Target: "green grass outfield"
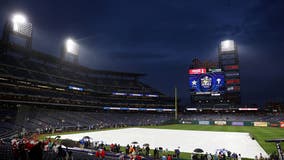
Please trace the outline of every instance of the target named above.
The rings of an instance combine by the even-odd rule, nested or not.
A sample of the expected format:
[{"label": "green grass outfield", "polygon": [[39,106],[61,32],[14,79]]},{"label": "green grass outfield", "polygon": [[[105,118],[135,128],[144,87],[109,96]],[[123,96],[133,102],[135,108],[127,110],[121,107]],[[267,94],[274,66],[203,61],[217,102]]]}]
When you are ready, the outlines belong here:
[{"label": "green grass outfield", "polygon": [[[181,130],[189,130],[210,131],[214,131],[235,132],[247,132],[251,134],[257,141],[268,154],[273,153],[271,152],[276,151],[276,147],[274,143],[268,143],[264,141],[268,139],[284,138],[284,128],[264,127],[243,126],[225,126],[205,125],[201,125],[181,124],[173,124],[171,125],[156,126],[146,127],[147,128],[170,129]],[[282,148],[284,147],[284,143],[281,144]]]}]

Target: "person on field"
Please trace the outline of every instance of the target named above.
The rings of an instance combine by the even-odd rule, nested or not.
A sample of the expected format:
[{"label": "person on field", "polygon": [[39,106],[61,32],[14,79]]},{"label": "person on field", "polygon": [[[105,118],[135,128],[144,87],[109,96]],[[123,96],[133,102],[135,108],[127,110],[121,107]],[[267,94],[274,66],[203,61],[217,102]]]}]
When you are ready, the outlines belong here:
[{"label": "person on field", "polygon": [[238,160],[241,160],[242,158],[240,153],[238,156]]},{"label": "person on field", "polygon": [[177,160],[180,160],[180,151],[179,148],[181,147],[178,147],[178,149],[175,149],[175,153]]},{"label": "person on field", "polygon": [[146,156],[149,156],[150,150],[149,146],[146,146],[145,151],[146,149]]}]

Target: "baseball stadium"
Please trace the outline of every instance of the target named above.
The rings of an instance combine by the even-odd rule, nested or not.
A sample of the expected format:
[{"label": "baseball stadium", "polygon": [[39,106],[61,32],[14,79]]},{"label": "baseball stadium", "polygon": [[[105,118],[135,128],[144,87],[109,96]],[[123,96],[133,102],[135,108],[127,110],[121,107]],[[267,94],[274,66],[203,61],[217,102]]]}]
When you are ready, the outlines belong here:
[{"label": "baseball stadium", "polygon": [[237,40],[229,39],[224,39],[216,43],[216,61],[208,61],[198,57],[194,58],[185,70],[190,104],[184,105],[177,93],[179,88],[173,88],[174,96],[168,95],[143,81],[147,75],[143,73],[134,73],[126,71],[102,70],[80,64],[80,43],[73,38],[67,38],[63,41],[59,55],[38,50],[33,48],[33,34],[37,22],[29,20],[27,15],[21,14],[12,14],[2,27],[3,32],[0,46],[0,160],[54,160],[74,160],[113,159],[126,160],[230,160],[253,159],[257,160],[272,159],[283,160],[284,122],[284,104],[279,102],[267,102],[263,106],[247,104],[243,104],[241,100],[241,71],[247,68],[241,67]]}]

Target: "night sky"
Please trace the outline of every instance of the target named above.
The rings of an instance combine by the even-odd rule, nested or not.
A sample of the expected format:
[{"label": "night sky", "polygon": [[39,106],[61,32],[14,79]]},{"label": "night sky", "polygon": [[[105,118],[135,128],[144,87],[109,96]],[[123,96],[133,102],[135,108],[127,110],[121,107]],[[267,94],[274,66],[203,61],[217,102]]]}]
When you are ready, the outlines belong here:
[{"label": "night sky", "polygon": [[30,1],[0,0],[0,31],[2,32],[4,22],[14,12],[25,13],[33,24],[33,48],[59,57],[61,42],[67,37],[74,37],[80,45],[80,51],[79,60],[80,64],[96,69],[143,73],[148,75],[141,80],[168,95],[173,95],[175,85],[178,89],[178,93],[184,104],[189,104],[189,91],[187,69],[193,58],[197,57],[203,60],[217,61],[217,47],[221,40],[232,39],[236,41],[239,49],[241,73],[241,87],[242,103],[247,104],[256,103],[261,104],[269,100],[278,101],[284,101],[284,1],[266,0],[207,0],[174,0],[170,1],[164,0],[92,0],[88,1],[74,0],[63,1],[39,0]]}]

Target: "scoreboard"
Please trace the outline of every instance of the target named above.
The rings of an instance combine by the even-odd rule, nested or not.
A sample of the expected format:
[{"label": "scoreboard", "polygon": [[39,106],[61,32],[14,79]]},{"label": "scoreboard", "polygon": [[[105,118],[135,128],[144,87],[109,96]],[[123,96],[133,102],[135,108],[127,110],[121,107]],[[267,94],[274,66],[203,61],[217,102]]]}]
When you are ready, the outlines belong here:
[{"label": "scoreboard", "polygon": [[[215,70],[209,69],[208,71],[210,72],[204,71],[204,69],[193,69],[188,72],[189,74],[189,85],[191,94],[210,94],[213,96],[219,95],[225,92],[225,82],[224,73],[219,70],[213,69]],[[197,71],[203,71],[201,72],[195,72]]]}]

